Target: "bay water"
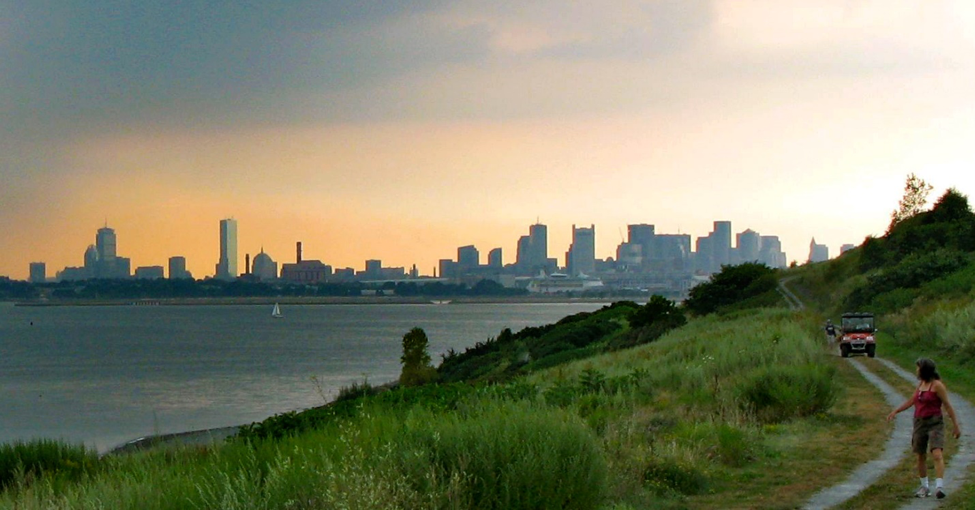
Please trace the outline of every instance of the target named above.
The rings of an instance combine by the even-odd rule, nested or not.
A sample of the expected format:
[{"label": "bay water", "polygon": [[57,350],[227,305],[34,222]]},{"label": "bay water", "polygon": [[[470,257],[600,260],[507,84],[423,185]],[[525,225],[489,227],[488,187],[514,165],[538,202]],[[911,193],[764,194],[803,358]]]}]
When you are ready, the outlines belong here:
[{"label": "bay water", "polygon": [[403,335],[413,327],[422,327],[430,338],[429,351],[436,365],[449,348],[458,352],[496,335],[505,327],[517,331],[524,327],[551,323],[571,314],[598,309],[601,303],[532,303],[283,305],[284,318],[271,318],[271,306],[247,305],[22,307],[0,302],[0,443],[49,437],[84,444],[103,452],[129,440],[144,436],[238,425],[259,421],[278,413],[318,406],[335,397],[341,387],[366,380],[375,385],[395,380],[399,374]]}]

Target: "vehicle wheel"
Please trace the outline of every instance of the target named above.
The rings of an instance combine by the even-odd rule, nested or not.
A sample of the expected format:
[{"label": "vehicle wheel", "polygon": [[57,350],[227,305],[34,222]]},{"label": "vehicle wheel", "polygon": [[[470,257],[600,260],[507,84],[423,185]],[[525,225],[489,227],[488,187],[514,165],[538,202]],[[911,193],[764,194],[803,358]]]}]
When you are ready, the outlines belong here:
[{"label": "vehicle wheel", "polygon": [[875,358],[876,345],[868,345],[867,348],[867,356],[871,358]]},{"label": "vehicle wheel", "polygon": [[840,344],[840,351],[841,357],[846,358],[850,357],[850,350],[849,345],[844,344]]}]

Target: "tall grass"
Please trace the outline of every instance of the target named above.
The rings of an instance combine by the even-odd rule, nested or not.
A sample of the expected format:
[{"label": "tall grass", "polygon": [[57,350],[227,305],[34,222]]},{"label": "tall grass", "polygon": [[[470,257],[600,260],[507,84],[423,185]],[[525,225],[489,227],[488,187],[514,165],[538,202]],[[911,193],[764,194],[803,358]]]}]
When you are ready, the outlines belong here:
[{"label": "tall grass", "polygon": [[358,419],[332,424],[319,430],[277,440],[240,442],[213,449],[187,449],[104,459],[103,470],[67,486],[42,479],[6,491],[0,498],[1,508],[35,509],[62,508],[137,508],[141,510],[193,508],[263,509],[345,508],[349,509],[560,508],[596,508],[606,496],[606,464],[597,438],[576,415],[526,402],[515,403],[485,399],[463,412],[445,414],[421,408],[405,416],[376,409],[364,411]]}]

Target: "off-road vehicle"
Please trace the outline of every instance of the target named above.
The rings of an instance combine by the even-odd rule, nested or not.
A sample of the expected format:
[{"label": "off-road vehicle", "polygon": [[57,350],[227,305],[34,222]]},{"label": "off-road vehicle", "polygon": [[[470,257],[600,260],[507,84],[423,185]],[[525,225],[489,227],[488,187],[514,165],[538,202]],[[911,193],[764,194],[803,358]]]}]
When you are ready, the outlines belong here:
[{"label": "off-road vehicle", "polygon": [[841,316],[840,335],[838,342],[841,356],[845,358],[853,354],[865,354],[869,357],[874,358],[876,351],[875,325],[873,313],[846,313]]}]

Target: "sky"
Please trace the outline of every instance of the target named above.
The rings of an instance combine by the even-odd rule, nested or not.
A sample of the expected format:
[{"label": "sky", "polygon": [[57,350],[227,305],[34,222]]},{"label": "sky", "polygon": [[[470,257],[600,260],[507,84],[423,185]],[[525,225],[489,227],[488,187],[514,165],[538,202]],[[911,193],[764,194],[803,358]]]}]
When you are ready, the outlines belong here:
[{"label": "sky", "polygon": [[652,223],[658,232],[707,236],[715,220],[731,220],[734,233],[748,229],[780,237],[789,260],[806,261],[813,237],[837,255],[841,245],[884,233],[911,172],[933,185],[930,203],[951,186],[970,196],[975,190],[975,4],[966,0],[829,0],[471,1],[293,0],[286,2],[203,0],[0,0],[0,275],[24,279],[31,261],[46,261],[49,276],[66,266],[80,266],[97,229],[107,224],[118,234],[118,252],[137,266],[166,265],[169,256],[182,255],[196,277],[212,276],[219,254],[219,219],[237,218],[240,259],[263,249],[280,263],[294,261],[294,242],[303,241],[305,258],[363,270],[366,258],[431,274],[440,258],[456,258],[456,247],[474,244],[482,254],[500,246],[506,263],[514,262],[517,240],[536,220],[549,226],[549,254],[563,264],[573,225],[595,225],[597,257],[613,257],[629,223]]}]

